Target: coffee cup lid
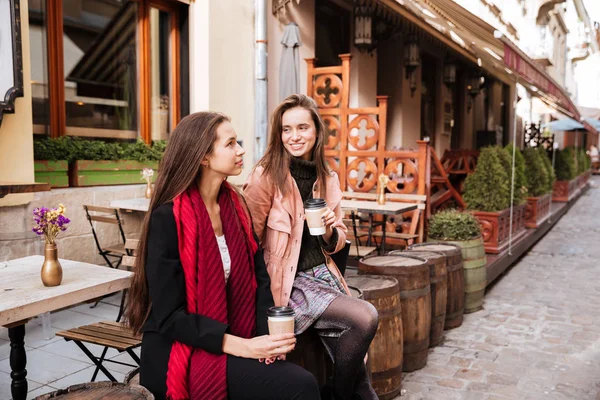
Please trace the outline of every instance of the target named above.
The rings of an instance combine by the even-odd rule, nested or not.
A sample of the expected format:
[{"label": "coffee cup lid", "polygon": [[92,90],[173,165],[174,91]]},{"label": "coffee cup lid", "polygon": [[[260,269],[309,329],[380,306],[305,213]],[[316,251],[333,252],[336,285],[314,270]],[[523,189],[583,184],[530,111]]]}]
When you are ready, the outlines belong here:
[{"label": "coffee cup lid", "polygon": [[304,208],[307,209],[315,209],[324,208],[327,206],[325,200],[320,198],[316,198],[312,199],[309,199],[304,202]]},{"label": "coffee cup lid", "polygon": [[270,317],[281,317],[294,316],[294,312],[292,308],[288,306],[282,306],[278,307],[270,307],[267,312],[267,316]]}]

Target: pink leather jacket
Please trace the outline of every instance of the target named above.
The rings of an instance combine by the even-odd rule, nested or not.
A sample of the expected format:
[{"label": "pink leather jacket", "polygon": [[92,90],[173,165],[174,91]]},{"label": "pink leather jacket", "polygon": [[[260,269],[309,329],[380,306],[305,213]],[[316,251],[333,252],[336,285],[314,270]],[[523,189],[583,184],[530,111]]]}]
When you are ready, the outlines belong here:
[{"label": "pink leather jacket", "polygon": [[[264,251],[264,256],[271,281],[271,288],[274,300],[275,306],[287,306],[291,293],[299,258],[302,234],[304,226],[304,209],[302,199],[296,183],[289,172],[286,183],[291,188],[284,197],[281,192],[267,177],[263,177],[263,168],[259,166],[252,172],[243,188],[245,198],[251,214],[254,228]],[[333,226],[338,229],[338,240],[335,250],[329,254],[324,251],[327,265],[330,270],[342,283],[348,294],[349,290],[337,267],[329,255],[337,252],[345,246],[347,229],[342,220],[343,215],[340,206],[342,195],[337,174],[332,172],[326,183],[327,192],[326,201],[329,208],[335,212],[337,219]],[[317,181],[314,187],[314,198],[320,198]]]}]

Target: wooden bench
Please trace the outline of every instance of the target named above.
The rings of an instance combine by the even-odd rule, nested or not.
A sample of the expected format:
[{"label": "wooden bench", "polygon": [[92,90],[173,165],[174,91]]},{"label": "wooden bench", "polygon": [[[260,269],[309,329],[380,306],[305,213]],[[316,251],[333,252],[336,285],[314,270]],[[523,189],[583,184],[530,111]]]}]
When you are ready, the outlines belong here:
[{"label": "wooden bench", "polygon": [[[91,381],[94,382],[99,371],[103,372],[107,378],[114,382],[118,381],[114,377],[103,365],[105,361],[127,366],[136,367],[140,365],[140,359],[133,350],[141,345],[141,335],[134,335],[130,329],[119,322],[123,312],[125,301],[126,291],[124,291],[118,315],[116,321],[104,321],[58,332],[56,335],[62,337],[67,341],[73,341],[96,366]],[[137,365],[108,359],[105,358],[109,348],[115,349],[120,353],[127,352]],[[130,270],[135,267],[136,256],[124,256],[121,264]],[[94,355],[85,345],[85,343],[104,346],[104,350],[99,357]],[[125,249],[130,250],[132,255],[137,248],[139,241],[128,239],[125,244]]]}]

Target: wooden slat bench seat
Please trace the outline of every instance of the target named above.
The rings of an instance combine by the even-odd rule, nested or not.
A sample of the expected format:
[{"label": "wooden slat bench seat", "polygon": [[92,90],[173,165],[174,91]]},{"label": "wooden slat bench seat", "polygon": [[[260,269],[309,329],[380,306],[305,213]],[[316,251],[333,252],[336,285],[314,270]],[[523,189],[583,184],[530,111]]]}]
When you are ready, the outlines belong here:
[{"label": "wooden slat bench seat", "polygon": [[[77,344],[80,348],[97,367],[91,380],[94,381],[99,370],[103,372],[111,381],[116,382],[114,376],[101,364],[104,362],[111,362],[132,367],[136,367],[140,362],[139,358],[133,350],[141,345],[141,336],[133,334],[131,330],[119,323],[108,321],[104,321],[96,323],[58,332],[56,335],[62,337],[68,341],[72,341]],[[133,364],[129,364],[113,360],[105,359],[107,348],[112,348],[120,352],[127,352],[137,365]],[[106,347],[100,357],[94,356],[83,343],[88,343]]]},{"label": "wooden slat bench seat", "polygon": [[353,257],[357,258],[364,257],[370,254],[376,250],[376,247],[372,246],[359,246],[358,248],[355,246],[351,246],[350,249],[349,253],[349,257]]},{"label": "wooden slat bench seat", "polygon": [[[405,240],[412,240],[417,238],[419,236],[416,234],[408,234],[393,232],[386,232],[386,236],[387,238],[391,238]],[[383,232],[381,231],[377,231],[372,233],[373,238],[374,237],[382,237]]]},{"label": "wooden slat bench seat", "polygon": [[[98,372],[102,371],[110,381],[116,382],[114,376],[103,366],[103,362],[109,362],[134,367],[140,366],[140,359],[133,350],[141,345],[141,335],[134,335],[130,329],[119,322],[124,310],[124,307],[127,291],[123,291],[121,303],[116,321],[104,321],[62,331],[58,332],[56,335],[62,337],[67,341],[73,341],[96,366],[96,368],[91,379],[92,382],[96,379]],[[134,270],[136,259],[135,253],[139,244],[139,240],[131,239],[127,239],[123,247],[129,255],[123,257],[122,264],[130,270]],[[115,349],[120,353],[127,352],[137,365],[125,363],[105,358],[109,348]],[[84,343],[94,344],[105,347],[99,357],[91,353]]]}]

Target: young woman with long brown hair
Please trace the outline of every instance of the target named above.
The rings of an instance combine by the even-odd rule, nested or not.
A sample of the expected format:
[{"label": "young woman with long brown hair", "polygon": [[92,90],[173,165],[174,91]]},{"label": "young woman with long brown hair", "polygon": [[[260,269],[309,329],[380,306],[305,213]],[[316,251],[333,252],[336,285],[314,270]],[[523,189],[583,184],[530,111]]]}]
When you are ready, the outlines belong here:
[{"label": "young woman with long brown hair", "polygon": [[[266,153],[254,170],[244,187],[244,194],[251,213],[254,227],[263,248],[275,304],[279,306],[291,306],[295,312],[295,333],[300,334],[310,327],[316,329],[334,363],[333,385],[329,388],[334,399],[377,399],[365,370],[364,357],[376,332],[378,319],[376,310],[370,303],[351,297],[345,281],[330,256],[345,247],[347,229],[343,223],[340,205],[342,195],[337,174],[329,171],[325,159],[324,149],[328,131],[313,100],[305,95],[291,95],[278,106],[273,115],[270,139]],[[323,198],[328,206],[322,216],[326,226],[325,235],[312,237],[306,224],[303,203],[312,198]]]},{"label": "young woman with long brown hair", "polygon": [[240,146],[228,117],[219,113],[201,112],[183,118],[171,135],[161,165],[150,207],[143,226],[137,260],[136,271],[129,294],[126,313],[128,322],[133,331],[143,333],[141,352],[140,382],[159,399],[183,400],[232,399],[318,399],[319,395],[315,378],[300,367],[281,360],[295,345],[294,334],[268,335],[266,310],[273,305],[269,278],[257,240],[253,233],[249,215],[241,196],[226,182],[227,176],[241,174],[244,150]]}]

